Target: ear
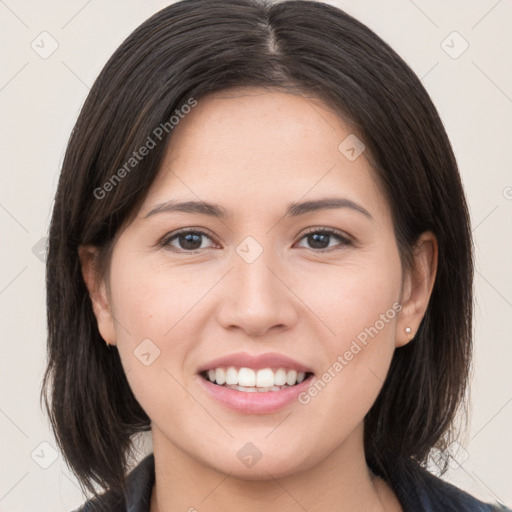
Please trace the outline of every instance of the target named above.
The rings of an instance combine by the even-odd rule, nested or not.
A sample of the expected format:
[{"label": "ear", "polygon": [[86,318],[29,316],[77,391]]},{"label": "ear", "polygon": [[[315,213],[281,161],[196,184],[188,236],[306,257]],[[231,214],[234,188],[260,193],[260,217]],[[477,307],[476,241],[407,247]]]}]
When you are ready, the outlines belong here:
[{"label": "ear", "polygon": [[97,320],[98,329],[102,337],[108,344],[116,345],[116,335],[114,318],[112,313],[107,291],[106,283],[98,271],[98,247],[91,245],[80,245],[78,248],[79,257],[81,264],[82,275],[90,296],[94,313]]},{"label": "ear", "polygon": [[[413,252],[414,258],[412,268],[406,272],[403,282],[402,295],[402,309],[398,318],[396,346],[399,347],[404,345],[413,339],[425,314],[434,284],[437,270],[438,258],[438,246],[436,236],[429,231],[422,234],[418,239]],[[405,330],[410,327],[410,334]]]}]

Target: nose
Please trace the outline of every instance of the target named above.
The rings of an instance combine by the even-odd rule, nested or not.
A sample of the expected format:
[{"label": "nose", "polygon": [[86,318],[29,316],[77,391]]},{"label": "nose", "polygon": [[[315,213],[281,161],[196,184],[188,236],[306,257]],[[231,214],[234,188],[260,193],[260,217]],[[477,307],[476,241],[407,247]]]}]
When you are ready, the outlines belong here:
[{"label": "nose", "polygon": [[234,267],[226,277],[222,292],[222,296],[217,313],[218,322],[226,329],[230,330],[241,329],[248,335],[252,337],[261,337],[273,332],[283,331],[292,328],[297,321],[298,317],[297,299],[288,283],[289,272],[283,271],[282,266],[278,264],[277,257],[271,254],[271,250],[266,250],[254,261],[249,263],[237,254],[234,255]]}]

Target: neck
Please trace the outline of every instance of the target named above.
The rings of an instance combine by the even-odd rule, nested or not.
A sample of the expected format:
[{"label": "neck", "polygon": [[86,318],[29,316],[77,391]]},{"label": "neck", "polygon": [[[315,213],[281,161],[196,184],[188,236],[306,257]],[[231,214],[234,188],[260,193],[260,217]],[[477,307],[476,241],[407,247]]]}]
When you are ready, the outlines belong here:
[{"label": "neck", "polygon": [[296,512],[300,511],[317,512],[331,510],[380,512],[387,511],[398,512],[402,510],[390,487],[381,479],[372,474],[365,461],[363,443],[363,429],[361,425],[334,451],[326,458],[305,469],[277,477],[267,472],[268,477],[250,480],[237,477],[233,472],[225,474],[187,454],[169,441],[157,427],[153,424],[153,443],[155,462],[155,484],[152,495],[150,512],[171,512],[176,510],[210,512],[233,512],[242,509],[246,512]]}]

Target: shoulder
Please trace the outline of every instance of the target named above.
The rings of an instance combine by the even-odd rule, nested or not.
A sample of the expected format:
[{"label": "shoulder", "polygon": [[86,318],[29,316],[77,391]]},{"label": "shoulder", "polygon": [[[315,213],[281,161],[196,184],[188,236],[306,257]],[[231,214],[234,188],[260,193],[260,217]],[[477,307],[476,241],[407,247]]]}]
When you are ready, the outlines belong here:
[{"label": "shoulder", "polygon": [[431,473],[417,463],[411,460],[394,468],[389,474],[389,483],[394,489],[405,511],[421,512],[512,512],[509,508],[497,503],[486,503],[477,499],[466,492],[436,476]]},{"label": "shoulder", "polygon": [[138,464],[128,475],[126,478],[124,491],[122,493],[109,490],[102,494],[85,502],[81,507],[72,512],[125,512],[129,510],[132,512],[149,512],[152,489],[155,481],[154,457],[152,453],[143,458]]},{"label": "shoulder", "polygon": [[107,492],[94,498],[88,500],[79,508],[71,512],[125,512],[127,509],[126,503],[122,496],[111,491],[107,491]]}]

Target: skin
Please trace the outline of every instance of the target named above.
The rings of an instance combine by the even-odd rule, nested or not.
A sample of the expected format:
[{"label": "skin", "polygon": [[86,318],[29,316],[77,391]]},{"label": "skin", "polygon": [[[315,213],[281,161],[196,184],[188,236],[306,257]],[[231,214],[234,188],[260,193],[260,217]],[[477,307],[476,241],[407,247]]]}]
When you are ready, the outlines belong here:
[{"label": "skin", "polygon": [[[384,481],[372,475],[364,460],[363,420],[383,385],[395,349],[411,341],[406,326],[415,333],[425,312],[432,289],[437,265],[437,245],[433,233],[424,233],[419,240],[414,268],[408,272],[402,270],[389,207],[363,154],[352,162],[337,148],[353,130],[319,100],[246,87],[206,97],[174,128],[164,163],[133,223],[125,227],[114,246],[108,282],[95,271],[96,247],[81,246],[79,253],[101,336],[118,349],[131,389],[151,419],[157,478],[151,501],[151,511],[189,510],[214,511],[320,511],[331,510],[360,511],[402,510],[394,494]],[[319,377],[347,350],[359,333],[371,326],[397,302],[403,307],[306,406],[295,401],[279,412],[266,415],[245,414],[225,408],[205,392],[196,373],[199,366],[215,358],[240,351],[259,354],[271,351],[287,355],[311,367]],[[146,216],[155,206],[171,199],[215,202],[231,212],[225,220],[193,213],[169,212]],[[284,219],[288,203],[334,196],[350,199],[368,211],[372,218],[350,208],[327,209]],[[183,238],[175,238],[164,248],[157,242],[182,227],[208,231],[191,249]],[[133,351],[147,337],[160,349],[160,356],[147,367],[136,358]],[[340,231],[349,243],[328,236],[323,247],[304,235],[307,228],[329,228]],[[264,252],[249,264],[235,250],[248,235],[255,239]],[[237,452],[250,441],[263,455],[251,469],[239,461]]]}]

